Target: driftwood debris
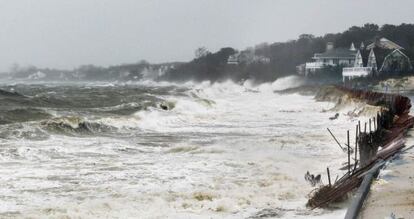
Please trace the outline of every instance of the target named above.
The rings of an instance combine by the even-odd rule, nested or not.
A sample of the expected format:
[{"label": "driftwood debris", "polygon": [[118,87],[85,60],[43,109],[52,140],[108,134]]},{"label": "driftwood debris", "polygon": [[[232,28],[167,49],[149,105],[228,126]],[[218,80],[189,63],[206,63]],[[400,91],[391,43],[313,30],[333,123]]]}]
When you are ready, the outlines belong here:
[{"label": "driftwood debris", "polygon": [[321,183],[321,175],[319,174],[315,176],[315,175],[309,173],[309,171],[307,171],[307,173],[305,175],[305,180],[309,182],[312,185],[310,186],[315,186]]},{"label": "driftwood debris", "polygon": [[[367,122],[365,124],[363,132],[359,121],[355,131],[356,135],[355,150],[355,162],[351,171],[350,156],[350,149],[349,130],[348,133],[348,143],[347,147],[348,151],[348,164],[347,173],[332,184],[324,185],[311,192],[307,205],[308,207],[312,208],[327,207],[330,203],[341,200],[347,197],[348,193],[360,186],[364,179],[365,175],[372,172],[372,168],[378,166],[378,164],[388,159],[401,150],[404,146],[405,142],[403,136],[406,130],[414,126],[414,118],[409,115],[411,106],[410,99],[404,96],[365,91],[353,90],[341,87],[337,88],[354,98],[363,100],[369,104],[384,107],[387,109],[378,113],[376,117],[369,120],[369,130],[367,130]],[[330,179],[330,173],[328,169],[328,179]],[[357,156],[359,151],[359,161]]]},{"label": "driftwood debris", "polygon": [[334,120],[338,118],[339,117],[339,113],[337,113],[333,116],[328,118],[331,120]]}]

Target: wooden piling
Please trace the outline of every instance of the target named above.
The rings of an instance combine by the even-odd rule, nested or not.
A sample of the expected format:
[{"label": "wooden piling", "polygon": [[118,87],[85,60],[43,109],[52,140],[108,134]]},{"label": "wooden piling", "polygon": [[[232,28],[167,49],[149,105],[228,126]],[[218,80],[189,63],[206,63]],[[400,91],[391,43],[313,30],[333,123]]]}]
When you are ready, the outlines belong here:
[{"label": "wooden piling", "polygon": [[334,139],[340,148],[344,151],[344,148],[342,146],[333,134],[330,130],[331,129],[327,128],[328,131]]},{"label": "wooden piling", "polygon": [[350,164],[350,141],[349,130],[347,130],[347,138],[348,152],[348,174],[350,174],[350,169],[351,171]]},{"label": "wooden piling", "polygon": [[377,129],[378,131],[381,127],[381,115],[378,111],[377,113]]},{"label": "wooden piling", "polygon": [[358,125],[356,125],[355,141],[355,150],[354,148],[355,161],[354,161],[356,164],[357,160],[358,144],[358,135],[359,131],[358,129]]},{"label": "wooden piling", "polygon": [[333,185],[331,183],[331,181],[330,174],[329,167],[327,167],[327,171],[329,186]]}]

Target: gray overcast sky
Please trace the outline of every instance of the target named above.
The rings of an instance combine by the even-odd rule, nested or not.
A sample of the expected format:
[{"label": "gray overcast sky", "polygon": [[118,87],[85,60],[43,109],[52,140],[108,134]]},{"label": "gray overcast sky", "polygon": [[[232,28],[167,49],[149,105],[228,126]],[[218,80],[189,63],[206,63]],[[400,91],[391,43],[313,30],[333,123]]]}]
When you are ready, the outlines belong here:
[{"label": "gray overcast sky", "polygon": [[322,35],[328,32],[340,32],[354,25],[361,25],[367,22],[399,24],[403,22],[411,24],[414,20],[414,0],[363,0],[220,0],[72,0],[0,0],[0,70],[7,70],[13,62],[25,65],[31,64],[41,67],[63,68],[70,69],[82,64],[108,65],[135,62],[143,58],[151,62],[184,61],[193,58],[195,49],[203,45],[213,51],[225,46],[229,46],[240,49],[263,42],[274,42],[295,39],[300,33],[310,33],[316,35]]}]

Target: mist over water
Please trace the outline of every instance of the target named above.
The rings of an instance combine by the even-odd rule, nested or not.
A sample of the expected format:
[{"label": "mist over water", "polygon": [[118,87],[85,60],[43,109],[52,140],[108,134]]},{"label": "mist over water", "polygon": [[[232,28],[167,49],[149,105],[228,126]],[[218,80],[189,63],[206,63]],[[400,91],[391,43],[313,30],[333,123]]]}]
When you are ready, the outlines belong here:
[{"label": "mist over water", "polygon": [[327,102],[316,102],[312,96],[303,96],[296,94],[281,95],[273,91],[302,84],[293,78],[285,78],[275,82],[255,85],[248,80],[242,85],[231,82],[215,83],[210,82],[177,84],[146,81],[133,83],[23,84],[3,84],[0,88],[1,110],[0,124],[0,181],[2,193],[0,200],[0,217],[26,218],[59,218],[68,216],[72,218],[166,218],[246,218],[268,213],[278,214],[282,217],[313,218],[326,218],[341,217],[343,210],[332,211],[328,210],[312,211],[305,208],[306,194],[313,189],[302,179],[307,170],[316,173],[324,172],[327,164],[332,167],[333,175],[342,175],[338,169],[347,158],[334,143],[325,128],[330,127],[339,139],[345,139],[345,130],[353,127],[354,122],[342,114],[338,120],[328,120],[335,113],[327,110],[335,105]]}]

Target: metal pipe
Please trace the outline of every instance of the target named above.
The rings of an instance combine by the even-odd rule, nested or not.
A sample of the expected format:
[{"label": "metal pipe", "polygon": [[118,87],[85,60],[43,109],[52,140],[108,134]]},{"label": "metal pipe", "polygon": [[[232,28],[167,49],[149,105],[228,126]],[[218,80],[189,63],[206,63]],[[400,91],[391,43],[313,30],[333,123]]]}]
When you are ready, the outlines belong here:
[{"label": "metal pipe", "polygon": [[375,166],[370,169],[366,175],[365,175],[363,180],[355,195],[350,207],[348,209],[345,216],[345,219],[357,219],[360,211],[367,196],[370,189],[370,186],[373,179],[377,174],[379,169],[385,164],[385,160],[380,160]]}]

